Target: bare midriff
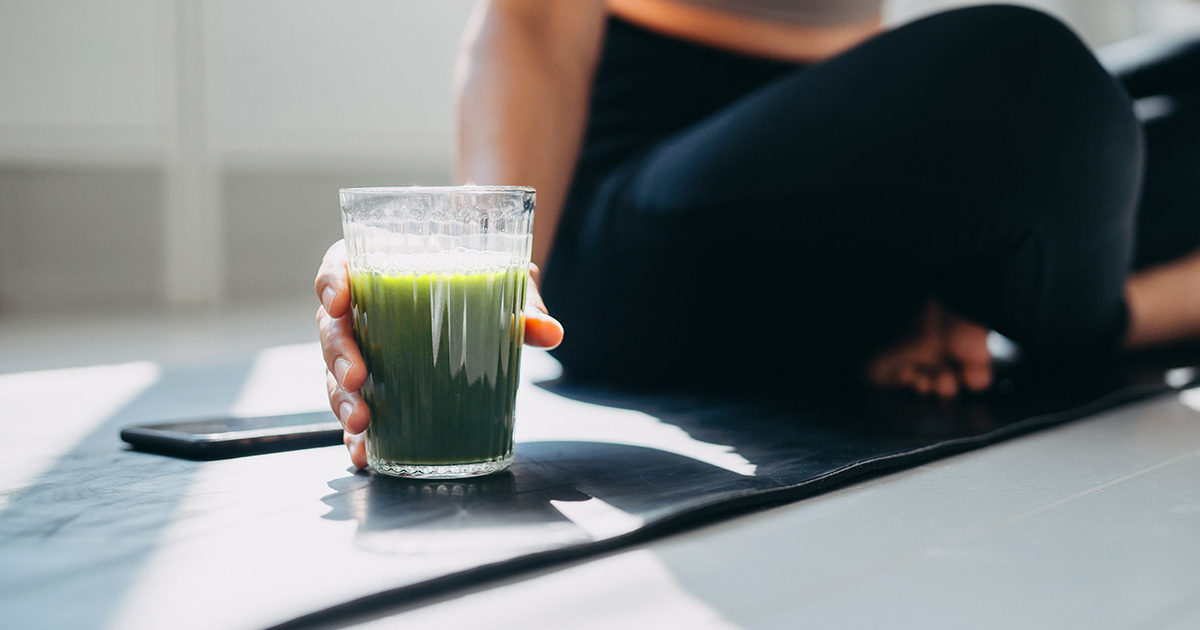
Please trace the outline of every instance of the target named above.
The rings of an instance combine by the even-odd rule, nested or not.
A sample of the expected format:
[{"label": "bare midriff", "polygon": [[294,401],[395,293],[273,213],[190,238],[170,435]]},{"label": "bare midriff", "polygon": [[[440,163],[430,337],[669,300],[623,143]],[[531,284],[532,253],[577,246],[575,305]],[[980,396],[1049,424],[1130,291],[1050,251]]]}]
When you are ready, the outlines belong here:
[{"label": "bare midriff", "polygon": [[838,24],[806,25],[778,23],[664,0],[608,0],[608,12],[629,22],[669,36],[742,54],[800,63],[820,61],[858,44],[883,30],[880,15],[863,20]]}]

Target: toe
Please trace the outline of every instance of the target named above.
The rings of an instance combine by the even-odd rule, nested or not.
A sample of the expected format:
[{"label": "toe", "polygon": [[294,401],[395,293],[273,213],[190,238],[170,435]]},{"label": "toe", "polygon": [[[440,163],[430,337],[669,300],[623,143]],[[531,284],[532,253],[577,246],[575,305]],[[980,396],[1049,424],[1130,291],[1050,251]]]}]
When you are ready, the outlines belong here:
[{"label": "toe", "polygon": [[973,391],[981,391],[990,386],[992,379],[991,356],[987,346],[988,330],[979,324],[950,314],[950,322],[947,327],[944,348],[946,360],[957,369],[957,376],[963,388]]},{"label": "toe", "polygon": [[979,324],[963,319],[957,319],[948,329],[946,339],[946,352],[956,360],[964,364],[976,364],[990,362],[991,358],[987,345],[988,330]]},{"label": "toe", "polygon": [[958,382],[951,370],[942,370],[936,377],[934,384],[935,390],[938,396],[944,399],[952,398],[958,394]]},{"label": "toe", "polygon": [[964,366],[961,372],[963,385],[969,390],[979,392],[987,389],[992,384],[992,372],[990,364],[982,364],[984,365]]},{"label": "toe", "polygon": [[889,376],[894,373],[895,359],[885,355],[872,359],[868,364],[865,371],[865,375],[868,381],[872,384],[881,387],[887,386],[892,384],[892,380]]},{"label": "toe", "polygon": [[914,388],[918,374],[915,364],[907,363],[898,368],[895,373],[894,381],[896,386],[901,387]]},{"label": "toe", "polygon": [[915,375],[913,389],[919,394],[923,396],[930,394],[933,390],[933,378],[929,375],[919,373]]}]

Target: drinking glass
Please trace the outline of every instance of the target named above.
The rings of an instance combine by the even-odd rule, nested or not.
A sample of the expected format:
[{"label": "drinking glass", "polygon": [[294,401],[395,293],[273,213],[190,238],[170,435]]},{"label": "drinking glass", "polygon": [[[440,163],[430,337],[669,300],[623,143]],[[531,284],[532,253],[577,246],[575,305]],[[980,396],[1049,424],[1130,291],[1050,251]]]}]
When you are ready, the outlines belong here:
[{"label": "drinking glass", "polygon": [[457,478],[488,474],[507,468],[512,461],[514,412],[524,329],[522,317],[531,251],[535,193],[531,187],[440,187],[349,188],[340,190],[341,211],[348,258],[354,330],[368,373],[360,392],[370,411],[365,445],[368,463],[377,472],[401,477]]}]

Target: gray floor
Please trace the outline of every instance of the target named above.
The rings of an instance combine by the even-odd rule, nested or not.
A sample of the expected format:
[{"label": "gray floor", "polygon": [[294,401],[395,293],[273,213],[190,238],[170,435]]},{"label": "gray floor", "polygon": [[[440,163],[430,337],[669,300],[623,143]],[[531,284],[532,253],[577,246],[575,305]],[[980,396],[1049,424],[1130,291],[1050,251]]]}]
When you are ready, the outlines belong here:
[{"label": "gray floor", "polygon": [[179,362],[248,356],[268,347],[316,340],[315,316],[317,301],[314,295],[269,302],[241,302],[219,307],[196,309],[122,310],[116,308],[72,314],[59,311],[46,315],[33,311],[0,314],[0,373],[107,364],[144,360]]},{"label": "gray floor", "polygon": [[[1193,628],[1200,620],[1200,389],[1115,410],[1065,426],[875,479],[781,508],[767,510],[593,559],[425,602],[353,622],[364,627],[460,627],[472,624],[492,628],[593,627],[993,627]],[[321,405],[319,356],[310,340],[312,306],[281,304],[185,315],[116,315],[106,318],[0,320],[0,396],[8,438],[0,452],[0,534],[22,531],[20,497],[38,480],[68,465],[70,456],[112,448],[111,422],[232,410],[253,413],[315,409]],[[348,524],[318,520],[329,475],[344,475],[337,447],[278,456],[275,477],[260,457],[190,467],[178,500],[154,523],[129,523],[153,535],[130,546],[122,561],[142,553],[94,606],[94,626],[153,627],[183,608],[198,608],[185,593],[246,590],[254,575],[228,575],[205,592],[206,577],[185,575],[186,566],[208,566],[212,541],[227,537],[261,545],[263,530],[239,533],[197,530],[195,523],[244,519],[246,490],[226,488],[223,479],[253,469],[268,501],[254,510],[263,523],[291,524],[317,536],[346,537]],[[29,594],[0,600],[0,619],[41,620],[28,627],[52,627],[56,611],[39,604],[36,618],[20,602],[66,600],[88,577],[37,586],[0,564],[0,583],[21,584]],[[178,362],[214,365],[233,356],[246,357],[216,393],[182,384],[160,395],[142,396]],[[300,552],[335,585],[350,580],[377,557],[342,556],[313,549]],[[289,604],[287,584],[275,584],[260,597],[264,608]],[[64,537],[74,525],[47,523],[46,537],[103,547],[106,542]],[[8,548],[8,557],[44,563],[36,543]],[[545,355],[533,353],[531,366],[551,370]],[[222,626],[242,627],[235,617],[218,617]],[[57,370],[97,363],[108,367]]]}]

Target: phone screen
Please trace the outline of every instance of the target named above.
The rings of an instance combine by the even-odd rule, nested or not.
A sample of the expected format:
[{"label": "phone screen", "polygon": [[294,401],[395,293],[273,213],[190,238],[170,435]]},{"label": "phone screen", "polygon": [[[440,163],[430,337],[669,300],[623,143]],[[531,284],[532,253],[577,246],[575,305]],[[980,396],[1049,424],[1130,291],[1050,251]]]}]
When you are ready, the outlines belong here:
[{"label": "phone screen", "polygon": [[226,434],[269,434],[303,432],[307,429],[316,430],[323,430],[338,424],[330,412],[314,412],[312,413],[240,418],[232,417],[142,425],[146,429],[167,432],[183,433],[198,436],[222,436]]}]

